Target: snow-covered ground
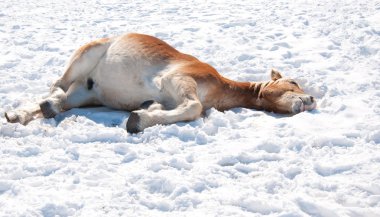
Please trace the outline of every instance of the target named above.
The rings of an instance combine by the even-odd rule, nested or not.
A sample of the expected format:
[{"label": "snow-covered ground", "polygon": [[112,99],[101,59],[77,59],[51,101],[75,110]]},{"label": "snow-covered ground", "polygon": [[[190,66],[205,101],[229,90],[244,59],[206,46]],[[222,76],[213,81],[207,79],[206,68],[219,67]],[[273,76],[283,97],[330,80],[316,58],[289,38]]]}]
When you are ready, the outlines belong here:
[{"label": "snow-covered ground", "polygon": [[[10,1],[0,0],[0,216],[267,216],[380,216],[380,4],[379,0],[331,1],[302,0],[298,1],[152,1],[48,0],[32,1],[26,0]],[[139,32],[157,36],[182,51],[193,55],[217,68],[220,73],[230,78],[243,81],[267,80],[272,67],[299,81],[307,92],[312,94],[318,99],[318,109],[289,117],[240,108],[220,113],[212,108],[205,117],[192,122],[152,127],[137,135],[130,135],[125,130],[125,123],[130,113],[103,108],[74,109],[49,120],[35,120],[26,126],[6,123],[4,112],[45,96],[51,83],[61,75],[65,62],[74,50],[85,43],[97,38],[118,35],[126,32]]]}]

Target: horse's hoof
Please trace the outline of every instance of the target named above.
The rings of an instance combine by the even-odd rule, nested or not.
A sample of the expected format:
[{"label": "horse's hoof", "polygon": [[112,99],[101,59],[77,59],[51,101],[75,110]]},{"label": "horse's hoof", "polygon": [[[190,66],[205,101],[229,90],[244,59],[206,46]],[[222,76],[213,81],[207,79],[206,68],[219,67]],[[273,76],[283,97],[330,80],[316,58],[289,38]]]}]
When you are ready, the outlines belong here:
[{"label": "horse's hoof", "polygon": [[132,133],[136,133],[143,131],[141,130],[140,130],[139,126],[138,126],[140,122],[140,116],[135,112],[131,112],[131,113],[128,119],[126,128],[127,130],[127,132],[134,134]]},{"label": "horse's hoof", "polygon": [[59,112],[55,111],[53,106],[51,102],[47,101],[43,101],[45,102],[40,103],[40,106],[42,114],[44,117],[45,118],[54,118],[58,113]]},{"label": "horse's hoof", "polygon": [[33,119],[29,117],[26,112],[17,110],[19,111],[11,111],[5,112],[5,115],[4,115],[6,119],[9,123],[19,123],[23,125],[25,125],[31,121]]},{"label": "horse's hoof", "polygon": [[5,116],[6,120],[10,123],[15,123],[20,122],[19,117],[15,112],[9,111],[10,112],[5,112]]}]

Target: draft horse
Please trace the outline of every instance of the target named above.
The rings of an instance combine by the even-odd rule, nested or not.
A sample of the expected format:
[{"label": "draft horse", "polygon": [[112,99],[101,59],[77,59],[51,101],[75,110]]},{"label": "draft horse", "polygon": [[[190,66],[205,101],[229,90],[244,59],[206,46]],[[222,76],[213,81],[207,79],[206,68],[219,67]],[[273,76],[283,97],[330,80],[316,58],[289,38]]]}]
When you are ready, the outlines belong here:
[{"label": "draft horse", "polygon": [[84,45],[74,52],[67,65],[63,75],[52,85],[49,96],[32,106],[28,107],[22,107],[13,111],[6,112],[5,116],[8,122],[26,124],[37,117],[52,118],[61,112],[74,108],[88,106],[104,106],[131,112],[126,128],[129,133],[136,133],[142,131],[146,128],[158,124],[169,124],[181,121],[190,121],[199,118],[203,111],[213,107],[221,111],[237,107],[241,107],[286,114],[294,114],[313,109],[317,106],[313,96],[306,94],[293,79],[285,78],[277,71],[272,68],[270,81],[262,82],[240,82],[231,80],[222,76],[211,66],[190,55],[182,53],[158,38],[141,34],[132,33],[116,37],[99,39]]}]

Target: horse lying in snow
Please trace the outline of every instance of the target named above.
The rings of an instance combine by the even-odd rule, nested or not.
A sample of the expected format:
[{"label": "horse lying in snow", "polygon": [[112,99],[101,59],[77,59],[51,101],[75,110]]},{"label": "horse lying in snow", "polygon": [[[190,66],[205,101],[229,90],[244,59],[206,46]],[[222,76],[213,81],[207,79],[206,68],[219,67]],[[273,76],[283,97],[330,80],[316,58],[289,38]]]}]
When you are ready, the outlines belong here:
[{"label": "horse lying in snow", "polygon": [[34,106],[6,112],[5,116],[8,122],[25,124],[37,117],[52,118],[63,111],[78,107],[103,105],[116,109],[131,111],[126,127],[128,132],[136,133],[156,124],[169,124],[181,121],[190,121],[199,118],[203,111],[213,107],[219,110],[225,110],[236,107],[242,107],[287,114],[294,114],[316,108],[316,103],[313,97],[306,94],[294,80],[284,78],[275,70],[271,70],[271,81],[263,82],[239,82],[228,79],[222,76],[211,66],[190,55],[181,53],[163,41],[151,36],[133,33],[111,38],[106,38],[93,41],[79,48],[72,56],[62,77],[55,82],[51,89],[50,95]]}]

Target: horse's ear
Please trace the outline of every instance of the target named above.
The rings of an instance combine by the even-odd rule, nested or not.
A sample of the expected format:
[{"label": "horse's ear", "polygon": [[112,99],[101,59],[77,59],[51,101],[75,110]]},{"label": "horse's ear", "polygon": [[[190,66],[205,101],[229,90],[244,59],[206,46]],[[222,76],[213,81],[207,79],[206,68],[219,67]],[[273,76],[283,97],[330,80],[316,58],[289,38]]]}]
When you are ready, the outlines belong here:
[{"label": "horse's ear", "polygon": [[271,71],[271,78],[274,82],[275,81],[279,79],[283,77],[282,76],[277,70],[273,69]]}]

